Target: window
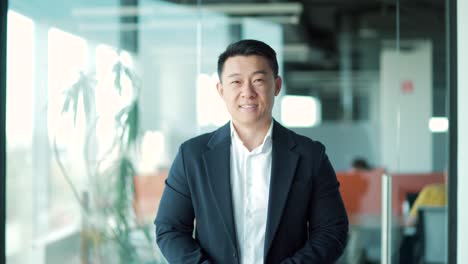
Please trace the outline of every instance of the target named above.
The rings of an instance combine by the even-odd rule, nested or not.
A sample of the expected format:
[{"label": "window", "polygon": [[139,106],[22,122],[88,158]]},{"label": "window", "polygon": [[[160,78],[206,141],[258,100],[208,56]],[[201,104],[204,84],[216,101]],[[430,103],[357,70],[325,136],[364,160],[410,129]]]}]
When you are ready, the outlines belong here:
[{"label": "window", "polygon": [[281,103],[281,119],[283,123],[287,126],[292,127],[310,127],[316,125],[320,122],[320,103],[316,98],[308,96],[283,96]]}]

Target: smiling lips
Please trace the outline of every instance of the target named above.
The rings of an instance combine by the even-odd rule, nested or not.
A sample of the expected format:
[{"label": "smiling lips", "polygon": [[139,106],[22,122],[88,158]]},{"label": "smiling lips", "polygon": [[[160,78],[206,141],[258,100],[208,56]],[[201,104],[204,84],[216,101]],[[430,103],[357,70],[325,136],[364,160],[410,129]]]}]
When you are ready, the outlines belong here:
[{"label": "smiling lips", "polygon": [[242,104],[244,105],[240,105],[239,108],[243,110],[249,111],[256,110],[258,108],[258,104]]}]

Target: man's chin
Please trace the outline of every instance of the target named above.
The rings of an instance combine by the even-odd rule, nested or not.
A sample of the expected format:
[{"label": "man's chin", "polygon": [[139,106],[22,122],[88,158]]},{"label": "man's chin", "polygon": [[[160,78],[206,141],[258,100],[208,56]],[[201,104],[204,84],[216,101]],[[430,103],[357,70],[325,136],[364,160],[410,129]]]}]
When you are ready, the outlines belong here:
[{"label": "man's chin", "polygon": [[267,122],[266,119],[260,118],[257,116],[254,116],[250,117],[246,117],[238,118],[234,119],[234,122],[237,123],[248,126],[256,126],[263,123],[263,122]]},{"label": "man's chin", "polygon": [[240,118],[234,118],[234,122],[237,123],[244,125],[254,125],[259,121],[255,118],[248,118],[242,117]]}]

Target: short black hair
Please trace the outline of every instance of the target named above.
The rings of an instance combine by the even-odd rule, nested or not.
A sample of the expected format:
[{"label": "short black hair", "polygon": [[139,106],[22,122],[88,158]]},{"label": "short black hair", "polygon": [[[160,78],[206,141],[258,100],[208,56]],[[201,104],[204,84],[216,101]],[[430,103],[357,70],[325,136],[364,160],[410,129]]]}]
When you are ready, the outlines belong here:
[{"label": "short black hair", "polygon": [[275,79],[278,75],[279,68],[277,60],[276,53],[269,45],[261,41],[250,39],[242,40],[232,43],[228,46],[224,52],[219,55],[217,69],[219,78],[221,81],[221,76],[225,62],[228,58],[240,55],[245,56],[255,55],[260,56],[266,58],[273,72]]}]

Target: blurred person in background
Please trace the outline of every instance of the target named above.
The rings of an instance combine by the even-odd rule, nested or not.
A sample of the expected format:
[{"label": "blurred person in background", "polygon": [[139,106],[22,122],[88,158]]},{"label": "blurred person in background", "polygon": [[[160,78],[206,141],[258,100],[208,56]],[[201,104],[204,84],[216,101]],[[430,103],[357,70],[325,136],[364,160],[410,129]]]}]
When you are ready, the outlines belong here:
[{"label": "blurred person in background", "polygon": [[369,164],[366,159],[362,158],[355,158],[352,162],[351,166],[353,170],[372,170],[372,168]]},{"label": "blurred person in background", "polygon": [[447,171],[444,171],[444,182],[442,183],[430,184],[424,187],[417,195],[415,200],[412,205],[408,215],[404,221],[405,231],[400,247],[399,263],[404,264],[417,262],[421,257],[420,252],[414,249],[421,243],[422,236],[421,229],[416,228],[418,221],[418,211],[421,206],[447,206],[447,179],[448,175]]},{"label": "blurred person in background", "polygon": [[418,194],[416,199],[411,208],[410,213],[408,217],[405,222],[405,226],[415,226],[417,221],[418,208],[422,206],[447,206],[447,173],[445,170],[444,175],[444,182],[436,184],[430,184],[424,187]]}]

